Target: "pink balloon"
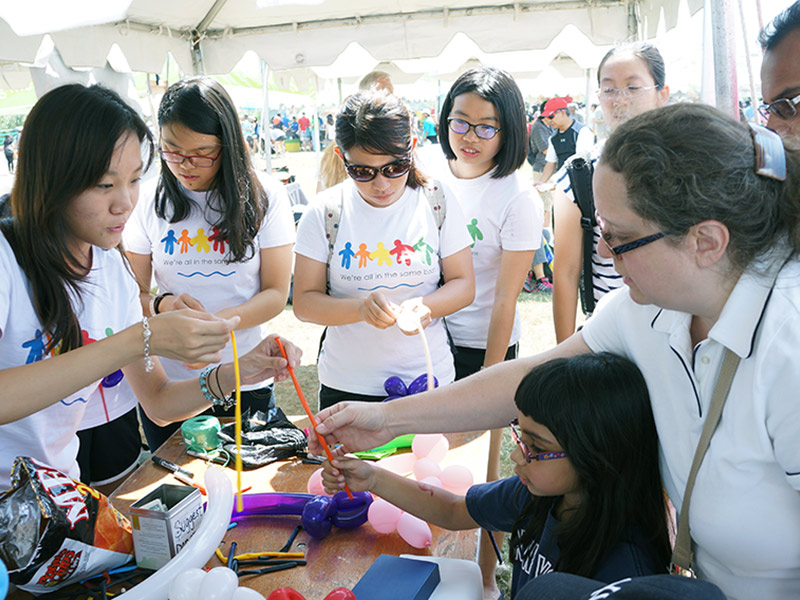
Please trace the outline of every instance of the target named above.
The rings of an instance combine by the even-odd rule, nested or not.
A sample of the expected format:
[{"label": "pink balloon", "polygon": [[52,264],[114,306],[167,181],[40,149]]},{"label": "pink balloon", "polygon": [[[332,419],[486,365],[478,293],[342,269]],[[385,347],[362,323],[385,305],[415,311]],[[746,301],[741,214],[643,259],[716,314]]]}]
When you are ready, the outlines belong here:
[{"label": "pink balloon", "polygon": [[400,518],[397,525],[397,530],[401,537],[410,545],[416,548],[423,548],[431,546],[432,534],[429,525],[424,521],[408,513],[403,513]]},{"label": "pink balloon", "polygon": [[419,458],[416,463],[413,470],[415,478],[420,481],[430,476],[436,476],[438,477],[441,471],[441,467],[434,461],[428,458]]},{"label": "pink balloon", "polygon": [[385,500],[376,497],[368,509],[368,521],[377,532],[382,533],[391,533],[397,528],[397,524],[403,512],[398,508]]},{"label": "pink balloon", "polygon": [[419,458],[428,458],[437,463],[441,461],[444,457],[449,449],[449,443],[446,437],[441,434],[417,434],[412,442],[412,452]]},{"label": "pink balloon", "polygon": [[440,488],[444,487],[440,478],[436,476],[431,475],[431,476],[426,477],[419,482],[421,483],[425,483],[432,486]]},{"label": "pink balloon", "polygon": [[466,492],[473,483],[473,474],[468,468],[462,465],[451,465],[442,470],[439,476],[444,488],[454,494],[465,496]]},{"label": "pink balloon", "polygon": [[380,460],[375,463],[376,465],[400,475],[404,476],[412,472],[417,459],[414,453],[403,453],[389,456]]},{"label": "pink balloon", "polygon": [[309,479],[307,483],[307,489],[310,494],[317,495],[330,495],[325,492],[322,481],[322,473],[323,469],[319,467],[319,469],[313,472]]}]

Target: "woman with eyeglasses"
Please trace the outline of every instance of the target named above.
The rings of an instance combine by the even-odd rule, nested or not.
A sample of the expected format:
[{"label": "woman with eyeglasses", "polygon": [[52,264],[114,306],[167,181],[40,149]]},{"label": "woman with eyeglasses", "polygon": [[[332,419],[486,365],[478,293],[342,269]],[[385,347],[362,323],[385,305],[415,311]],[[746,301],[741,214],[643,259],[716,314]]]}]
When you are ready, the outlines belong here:
[{"label": "woman with eyeglasses", "polygon": [[[124,240],[129,260],[140,286],[142,308],[148,316],[190,307],[226,318],[238,316],[237,349],[241,355],[257,344],[264,324],[282,311],[286,304],[291,273],[291,254],[294,237],[294,223],[286,190],[274,177],[254,171],[234,104],[222,86],[210,77],[194,77],[175,82],[164,94],[158,111],[160,176],[143,186],[142,197],[125,232]],[[266,411],[276,404],[270,379],[243,387],[242,408]],[[158,427],[140,412],[149,447],[156,450],[181,424]],[[173,379],[195,378],[201,365],[165,360],[165,369]],[[150,293],[153,276],[158,287],[158,295]],[[227,361],[233,354],[229,345],[223,353]],[[218,410],[213,414],[226,415],[230,412]]]},{"label": "woman with eyeglasses", "polygon": [[[581,294],[581,306],[585,315],[590,316],[596,303],[608,292],[623,285],[621,277],[615,270],[612,261],[599,255],[597,248],[600,238],[600,228],[595,225],[593,231],[593,247],[590,265],[584,264],[584,231],[581,224],[582,214],[566,171],[563,167],[555,176],[556,189],[553,193],[554,219],[553,304],[554,323],[557,343],[563,341],[575,332],[577,306]],[[610,132],[634,116],[666,104],[669,97],[669,90],[665,83],[665,66],[662,56],[655,47],[645,41],[613,47],[602,59],[598,68],[599,102]],[[581,290],[583,270],[591,268],[592,288]],[[595,163],[602,150],[604,139],[592,150],[592,162]]]},{"label": "woman with eyeglasses", "polygon": [[[442,181],[452,189],[465,216],[472,241],[471,249],[475,275],[475,300],[468,306],[444,319],[455,346],[456,380],[461,379],[491,365],[517,357],[521,332],[517,300],[542,237],[543,209],[539,195],[518,171],[527,158],[527,121],[522,94],[511,75],[494,67],[482,67],[465,72],[456,80],[443,101],[439,127],[440,145],[424,147],[420,153],[424,171]],[[499,595],[494,576],[495,555],[489,539],[482,539],[480,560],[487,598]],[[502,432],[498,431],[492,435],[488,476],[491,480],[499,478],[499,461]]]},{"label": "woman with eyeglasses", "polygon": [[511,600],[525,584],[550,571],[570,573],[609,583],[625,578],[666,572],[670,551],[665,502],[658,467],[658,440],[645,381],[634,363],[610,352],[556,359],[533,368],[522,380],[515,393],[516,416],[509,426],[515,447],[510,457],[516,474],[502,480],[472,485],[464,496],[424,483],[418,483],[355,458],[338,457],[324,466],[323,479],[327,491],[334,494],[347,484],[352,491],[369,491],[404,510],[434,525],[452,530],[480,528],[511,533],[509,556],[512,565]]},{"label": "woman with eyeglasses", "polygon": [[469,237],[462,213],[449,188],[434,180],[428,181],[414,163],[410,113],[400,99],[382,91],[362,91],[346,99],[336,118],[336,144],[349,178],[319,195],[300,221],[296,245],[293,308],[298,319],[326,325],[318,362],[320,409],[347,399],[381,401],[389,395],[383,385],[390,376],[398,376],[407,384],[427,371],[422,340],[399,329],[397,316],[406,311],[424,330],[433,363],[433,371],[440,385],[452,382],[456,373],[442,317],[467,306],[474,298],[474,280]]},{"label": "woman with eyeglasses", "polygon": [[[373,448],[400,434],[474,430],[501,426],[515,415],[511,399],[516,385],[533,366],[553,358],[609,351],[630,358],[640,369],[647,384],[659,438],[661,474],[665,490],[677,510],[679,530],[687,525],[695,575],[718,586],[731,600],[800,598],[800,421],[798,349],[800,337],[800,146],[794,137],[782,138],[764,127],[743,124],[709,106],[682,103],[641,114],[620,125],[606,143],[594,174],[594,195],[602,229],[601,257],[612,259],[626,286],[606,295],[582,329],[556,347],[534,357],[502,363],[448,387],[379,406],[349,402],[319,414],[319,433],[343,443],[346,451]],[[699,464],[689,507],[684,506],[690,472],[694,463]],[[710,442],[705,451],[699,442],[707,423]],[[594,380],[581,383],[599,394]],[[575,598],[553,594],[547,598]]]}]

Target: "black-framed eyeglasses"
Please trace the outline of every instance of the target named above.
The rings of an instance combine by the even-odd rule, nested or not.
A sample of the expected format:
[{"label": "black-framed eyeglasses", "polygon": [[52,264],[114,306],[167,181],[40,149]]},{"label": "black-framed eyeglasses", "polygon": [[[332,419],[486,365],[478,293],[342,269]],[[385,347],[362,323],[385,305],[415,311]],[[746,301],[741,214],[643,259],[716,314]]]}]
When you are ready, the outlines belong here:
[{"label": "black-framed eyeglasses", "polygon": [[159,149],[159,154],[164,161],[171,164],[181,164],[185,161],[188,160],[191,165],[195,167],[206,168],[213,166],[214,162],[221,156],[222,148],[215,157],[208,156],[196,155],[189,156],[174,152],[166,151],[160,148]]},{"label": "black-framed eyeglasses", "polygon": [[599,214],[595,213],[595,219],[602,230],[600,236],[606,247],[612,255],[618,258],[623,254],[649,244],[665,237],[668,233],[660,232],[653,234],[622,244],[615,246],[611,246],[606,238],[606,234],[603,230],[605,229],[604,222]]},{"label": "black-framed eyeglasses", "polygon": [[487,140],[492,139],[501,129],[493,126],[482,124],[473,124],[459,118],[448,118],[448,127],[455,133],[462,135],[466,134],[471,129],[473,129],[477,137]]},{"label": "black-framed eyeglasses", "polygon": [[521,439],[521,435],[518,429],[519,423],[517,417],[509,423],[509,426],[513,440],[519,447],[527,464],[533,461],[546,461],[563,458],[567,456],[565,452],[561,451],[550,452],[532,453],[527,446]]},{"label": "black-framed eyeglasses", "polygon": [[412,162],[410,155],[393,161],[380,167],[375,167],[364,165],[358,165],[349,163],[342,153],[342,158],[346,170],[349,176],[356,181],[361,182],[368,182],[374,180],[378,173],[387,178],[392,179],[401,177],[409,172]]},{"label": "black-framed eyeglasses", "polygon": [[797,106],[800,102],[800,94],[790,99],[788,98],[781,98],[769,104],[762,104],[760,107],[761,110],[770,112],[774,114],[782,120],[788,120],[793,118],[798,114]]}]

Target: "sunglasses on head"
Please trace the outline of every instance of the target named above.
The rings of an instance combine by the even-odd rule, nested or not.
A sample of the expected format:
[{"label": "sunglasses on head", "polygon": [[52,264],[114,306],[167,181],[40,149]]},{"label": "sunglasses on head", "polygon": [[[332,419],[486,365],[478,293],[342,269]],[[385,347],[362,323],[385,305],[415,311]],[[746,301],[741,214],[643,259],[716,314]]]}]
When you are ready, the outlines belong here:
[{"label": "sunglasses on head", "polygon": [[401,177],[409,172],[411,165],[411,159],[410,155],[393,161],[380,167],[375,167],[364,165],[358,165],[349,163],[342,153],[342,158],[347,174],[354,180],[360,182],[368,182],[374,180],[378,173],[387,178],[392,179]]}]

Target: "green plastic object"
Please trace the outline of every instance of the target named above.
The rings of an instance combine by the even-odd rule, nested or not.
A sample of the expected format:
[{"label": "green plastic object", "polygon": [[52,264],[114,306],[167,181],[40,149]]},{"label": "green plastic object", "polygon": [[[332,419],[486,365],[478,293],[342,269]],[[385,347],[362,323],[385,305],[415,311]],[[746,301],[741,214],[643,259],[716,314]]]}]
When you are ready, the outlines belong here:
[{"label": "green plastic object", "polygon": [[377,460],[393,454],[399,449],[411,447],[415,434],[406,434],[395,438],[386,444],[368,451],[357,452],[353,453],[357,458],[372,460]]}]

